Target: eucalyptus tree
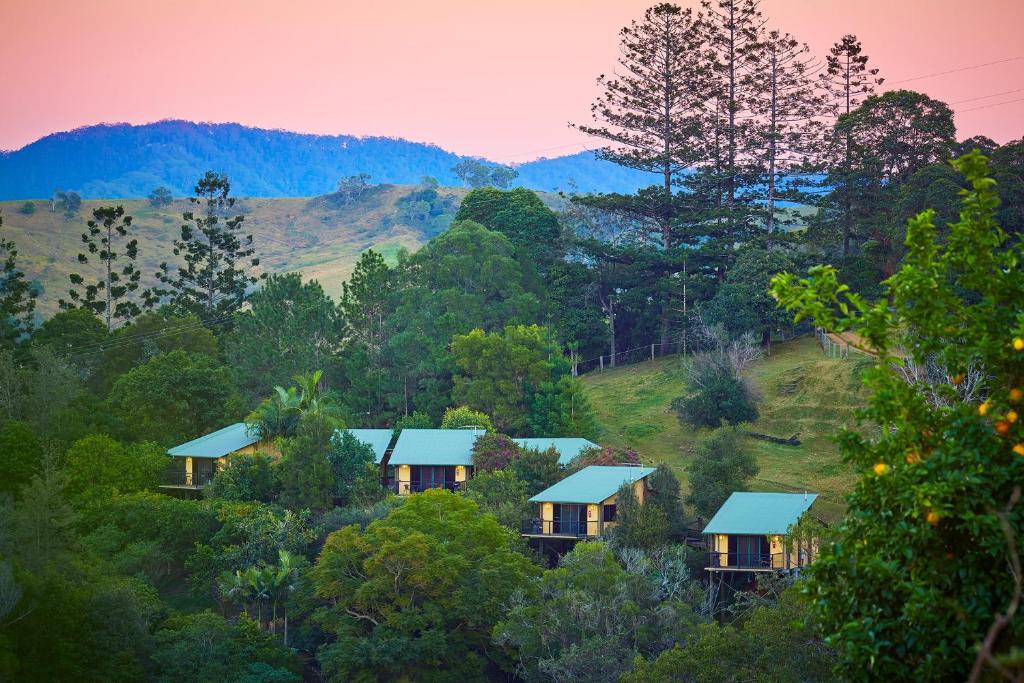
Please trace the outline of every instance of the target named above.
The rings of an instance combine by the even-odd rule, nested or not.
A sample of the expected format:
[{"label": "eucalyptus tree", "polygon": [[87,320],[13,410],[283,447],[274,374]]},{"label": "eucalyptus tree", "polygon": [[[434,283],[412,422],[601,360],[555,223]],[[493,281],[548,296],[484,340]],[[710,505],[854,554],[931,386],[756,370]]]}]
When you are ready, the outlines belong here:
[{"label": "eucalyptus tree", "polygon": [[196,314],[207,321],[218,321],[241,308],[248,289],[266,277],[266,272],[258,276],[253,273],[261,261],[256,258],[252,235],[241,235],[245,215],[228,216],[235,207],[235,198],[230,196],[231,185],[227,176],[208,170],[194,188],[195,196],[190,198],[191,204],[200,210],[185,211],[179,239],[174,240],[173,253],[185,263],[174,266],[163,262],[156,275],[162,286],[149,291],[146,297],[148,305],[156,305],[165,299],[178,312]]},{"label": "eucalyptus tree", "polygon": [[[93,218],[87,222],[88,232],[81,234],[87,253],[78,253],[78,262],[83,265],[90,264],[90,256],[96,259],[99,273],[88,282],[80,273],[72,273],[68,276],[72,286],[68,293],[69,300],[59,299],[59,306],[64,309],[82,308],[93,313],[102,319],[109,334],[117,327],[129,324],[133,318],[141,313],[140,305],[130,296],[139,289],[141,273],[134,264],[138,256],[138,240],[128,236],[134,218],[127,214],[122,206],[97,207],[93,212]],[[84,286],[84,290],[80,292],[75,288]]]}]

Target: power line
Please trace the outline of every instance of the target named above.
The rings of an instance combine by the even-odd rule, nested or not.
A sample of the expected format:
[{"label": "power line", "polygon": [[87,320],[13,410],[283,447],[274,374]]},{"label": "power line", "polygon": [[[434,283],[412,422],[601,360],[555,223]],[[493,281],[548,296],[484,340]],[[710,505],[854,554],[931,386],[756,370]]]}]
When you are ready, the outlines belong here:
[{"label": "power line", "polygon": [[1012,100],[975,107],[957,111],[954,112],[958,114],[991,108],[1022,101],[1024,101],[1024,98],[1017,98]]},{"label": "power line", "polygon": [[1010,62],[1022,59],[1024,56],[1016,56],[1010,58],[957,68],[945,71],[931,73],[889,82],[890,85],[903,83],[955,73],[981,68],[988,66]]}]

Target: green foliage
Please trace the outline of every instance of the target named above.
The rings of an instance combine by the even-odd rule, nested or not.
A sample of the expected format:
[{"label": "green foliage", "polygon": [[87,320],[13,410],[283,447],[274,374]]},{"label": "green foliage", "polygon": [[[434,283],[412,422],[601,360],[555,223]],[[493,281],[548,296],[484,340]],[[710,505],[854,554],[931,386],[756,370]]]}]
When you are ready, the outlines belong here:
[{"label": "green foliage", "polygon": [[139,443],[125,446],[106,436],[92,435],[75,442],[67,451],[64,462],[64,470],[67,480],[66,490],[69,497],[81,507],[90,508],[99,506],[120,494],[140,491],[155,490],[171,464],[171,459],[163,448],[151,443]]},{"label": "green foliage", "polygon": [[478,328],[464,335],[457,335],[452,339],[451,351],[457,370],[454,376],[453,398],[487,414],[494,416],[495,428],[514,434],[525,434],[528,429],[531,394],[544,383],[550,383],[568,372],[568,368],[555,342],[545,328],[535,325],[509,325],[500,333],[487,333]]},{"label": "green foliage", "polygon": [[379,470],[375,464],[375,452],[371,446],[359,440],[347,430],[336,434],[331,439],[329,447],[325,454],[333,473],[334,485],[333,496],[346,502],[373,503],[372,499],[366,500],[367,494],[378,497],[382,495]]},{"label": "green foliage", "polygon": [[32,215],[36,212],[37,208],[35,202],[31,201],[26,201],[19,207],[18,211],[20,214],[28,216]]},{"label": "green foliage", "polygon": [[505,191],[490,187],[471,190],[463,200],[455,217],[455,221],[470,220],[482,224],[490,230],[500,232],[509,238],[519,253],[546,268],[561,252],[561,228],[556,214],[541,201],[537,194],[530,190],[521,188]]},{"label": "green foliage", "polygon": [[732,492],[748,490],[749,481],[760,471],[757,462],[745,444],[743,434],[735,428],[722,428],[714,432],[702,442],[693,463],[689,469],[690,493],[686,499],[702,517],[709,518],[713,516]]},{"label": "green foliage", "polygon": [[345,324],[346,340],[342,361],[345,375],[350,382],[343,399],[351,414],[365,417],[369,425],[374,425],[391,412],[388,400],[391,379],[388,372],[389,360],[385,354],[393,330],[389,322],[389,314],[392,310],[397,278],[395,271],[390,268],[380,254],[371,249],[361,254],[350,279],[343,283],[338,308]]},{"label": "green foliage", "polygon": [[667,537],[669,541],[680,543],[684,541],[687,534],[690,518],[683,505],[681,494],[681,485],[673,470],[668,465],[661,463],[656,468],[655,472],[648,476],[647,481],[650,490],[645,501],[645,505],[661,510],[668,522],[668,528]]},{"label": "green foliage", "polygon": [[144,313],[133,319],[132,326],[119,328],[109,337],[108,348],[102,355],[98,365],[90,379],[90,387],[102,396],[108,393],[119,376],[131,369],[137,367],[156,355],[176,350],[185,351],[192,354],[202,354],[214,359],[219,359],[218,340],[195,316],[176,317],[161,311]]},{"label": "green foliage", "polygon": [[779,309],[768,291],[771,277],[779,272],[794,270],[794,262],[787,254],[777,249],[763,249],[748,246],[738,257],[707,307],[707,314],[710,322],[721,324],[732,338],[737,338],[748,332],[754,333],[767,346],[772,332],[791,327],[791,317]]},{"label": "green foliage", "polygon": [[[789,274],[776,277],[773,290],[784,306],[830,330],[855,330],[877,355],[877,363],[862,375],[872,394],[862,417],[882,427],[874,439],[847,430],[839,438],[844,457],[863,474],[848,502],[850,511],[838,530],[839,541],[820,552],[808,589],[829,640],[838,650],[840,673],[853,680],[964,679],[996,614],[1004,612],[1014,582],[1006,569],[1008,539],[1002,524],[1019,539],[1024,525],[1024,508],[1009,505],[1024,476],[1023,440],[1015,411],[1019,402],[1024,323],[1020,308],[1024,293],[1020,241],[1010,240],[993,219],[998,200],[984,157],[975,151],[953,163],[966,176],[970,189],[963,193],[960,219],[948,226],[948,238],[940,240],[929,210],[908,223],[904,264],[885,284],[888,300],[871,305],[839,283],[834,268],[817,267],[802,281]],[[906,382],[899,371],[905,355],[921,366],[930,361],[940,367],[948,383]],[[983,373],[983,403],[960,392],[970,371]],[[1019,620],[1006,626],[995,652],[1024,636]]]},{"label": "green foliage", "polygon": [[667,553],[659,557],[636,555],[629,569],[624,568],[609,546],[603,543],[580,542],[563,558],[559,568],[545,572],[538,590],[517,594],[507,615],[495,626],[494,637],[497,643],[514,649],[516,660],[516,673],[526,681],[571,680],[616,680],[627,671],[636,654],[652,655],[670,646],[693,628],[695,620],[692,610],[685,598],[690,586],[689,572],[677,556]]},{"label": "green foliage", "polygon": [[154,680],[164,683],[187,680],[199,683],[222,683],[226,681],[261,681],[265,683],[297,683],[301,682],[299,661],[293,653],[275,643],[272,635],[263,633],[252,620],[244,617],[234,625],[211,611],[173,616],[162,624],[154,636],[157,646],[153,656],[155,672]]},{"label": "green foliage", "polygon": [[472,460],[474,471],[484,472],[506,468],[521,455],[522,449],[508,435],[493,432],[484,434],[475,439],[472,450]]},{"label": "green foliage", "polygon": [[128,371],[116,380],[107,401],[111,415],[120,422],[120,431],[125,439],[154,442],[169,447],[223,427],[239,410],[239,400],[227,368],[208,355],[176,350],[154,356],[145,363]]},{"label": "green foliage", "polygon": [[486,431],[492,431],[493,427],[489,416],[481,411],[474,410],[466,406],[446,408],[441,423],[441,428],[446,429],[467,428],[471,427],[480,428]]},{"label": "green foliage", "polygon": [[0,494],[5,493],[13,496],[39,472],[43,465],[44,453],[42,445],[33,430],[23,422],[9,421],[0,426],[0,451],[4,459],[3,474],[0,478]]},{"label": "green foliage", "polygon": [[242,453],[229,454],[223,464],[218,468],[212,481],[204,490],[204,496],[232,501],[248,501],[271,502],[276,498],[278,491],[277,481],[273,467],[274,461],[272,456],[261,453],[246,454]]},{"label": "green foliage", "polygon": [[681,420],[694,427],[719,427],[724,423],[733,425],[756,420],[758,416],[753,389],[739,374],[736,368],[726,357],[711,353],[696,357],[689,375],[691,393],[674,400],[673,407]]},{"label": "green foliage", "polygon": [[157,208],[170,204],[173,200],[173,196],[170,190],[163,186],[159,186],[150,193],[148,197],[150,205]]},{"label": "green foliage", "polygon": [[[0,348],[10,348],[34,327],[33,320],[37,293],[32,288],[24,273],[18,266],[18,253],[15,243],[7,238],[0,231]],[[0,215],[0,230],[3,225],[3,219]]]},{"label": "green foliage", "polygon": [[329,508],[338,485],[335,477],[333,465],[328,459],[328,454],[332,449],[335,430],[335,424],[323,415],[313,413],[305,415],[300,421],[295,436],[285,440],[282,447],[282,458],[277,464],[277,473],[280,484],[280,500],[283,505],[295,510],[309,509],[320,512]]},{"label": "green foliage", "polygon": [[184,261],[184,266],[162,263],[156,275],[162,285],[144,294],[148,306],[153,306],[163,300],[178,314],[200,316],[207,324],[225,326],[225,316],[241,309],[248,288],[266,277],[266,272],[258,277],[251,274],[259,265],[259,259],[254,257],[252,234],[242,237],[244,215],[225,218],[234,208],[235,198],[230,196],[230,182],[226,176],[208,170],[194,188],[195,197],[190,197],[191,204],[203,212],[198,214],[191,210],[183,213],[180,238],[174,240],[174,254]]},{"label": "green foliage", "polygon": [[399,417],[396,421],[395,426],[396,432],[405,429],[427,429],[434,428],[436,424],[428,414],[418,411],[414,411],[413,413]]},{"label": "green foliage", "polygon": [[612,466],[628,464],[640,464],[639,454],[632,448],[597,447],[588,449],[577,455],[571,462],[569,467],[571,471],[575,472],[592,465],[605,466]]},{"label": "green foliage", "polygon": [[538,386],[532,398],[528,420],[529,432],[534,435],[596,438],[600,431],[596,416],[581,383],[577,378],[566,375],[553,382],[544,382]]},{"label": "green foliage", "polygon": [[489,643],[491,630],[512,595],[527,588],[539,570],[525,557],[512,550],[517,534],[501,526],[492,515],[481,514],[471,500],[444,490],[433,490],[411,496],[382,520],[375,521],[362,532],[353,525],[330,534],[310,576],[316,599],[322,604],[316,619],[334,639],[319,649],[318,658],[327,674],[338,680],[374,680],[414,676],[420,680],[481,679],[504,659]]},{"label": "green foliage", "polygon": [[[129,324],[133,318],[141,313],[141,308],[131,296],[138,288],[141,276],[134,263],[138,256],[138,239],[126,239],[134,217],[125,214],[123,206],[98,207],[93,212],[93,218],[87,222],[88,232],[82,234],[81,238],[89,254],[78,253],[78,262],[83,265],[88,264],[90,253],[98,260],[99,274],[88,281],[76,272],[69,275],[72,287],[68,293],[70,301],[60,300],[59,304],[62,309],[84,308],[102,319],[108,332],[117,327]],[[128,259],[123,265],[117,265],[122,259]],[[84,286],[81,292],[74,288]]]},{"label": "green foliage", "polygon": [[616,497],[616,523],[612,530],[612,536],[619,545],[629,548],[652,549],[668,544],[670,531],[670,521],[662,507],[640,503],[632,484],[623,484],[618,491]]},{"label": "green foliage", "polygon": [[335,365],[343,334],[342,320],[334,304],[316,281],[303,283],[300,274],[289,273],[282,275],[272,275],[250,296],[248,309],[235,315],[233,332],[225,340],[225,356],[240,390],[250,402],[264,395],[267,387],[286,384],[292,377],[323,367],[327,378],[336,377]]},{"label": "green foliage", "polygon": [[296,375],[293,379],[298,384],[287,389],[276,385],[270,398],[266,399],[248,416],[246,421],[261,439],[270,439],[276,437],[290,437],[296,433],[303,419],[308,416],[316,416],[338,427],[342,426],[341,415],[342,411],[333,393],[323,391],[321,386],[322,370],[317,370],[308,374]]},{"label": "green foliage", "polygon": [[487,186],[493,186],[499,188],[506,188],[518,175],[518,171],[510,167],[487,163],[471,158],[467,158],[458,162],[451,170],[467,185],[474,188],[481,188]]},{"label": "green foliage", "polygon": [[476,503],[481,512],[492,514],[501,524],[514,530],[519,531],[521,522],[530,518],[532,513],[532,506],[528,501],[529,494],[526,482],[520,479],[511,469],[499,469],[492,471],[475,470],[472,478],[467,482],[465,492],[466,497]]},{"label": "green foliage", "polygon": [[759,681],[783,683],[806,683],[832,681],[835,677],[829,672],[835,656],[821,643],[813,618],[809,618],[809,607],[795,589],[784,594],[778,605],[758,607],[740,627],[730,625],[722,626],[714,622],[701,625],[680,644],[662,653],[652,661],[637,658],[631,671],[622,677],[623,683],[717,683],[721,681]]},{"label": "green foliage", "polygon": [[526,486],[528,495],[532,496],[549,487],[564,477],[566,473],[564,468],[559,464],[559,452],[552,447],[546,450],[532,449],[521,449],[519,454],[511,462],[511,470]]}]

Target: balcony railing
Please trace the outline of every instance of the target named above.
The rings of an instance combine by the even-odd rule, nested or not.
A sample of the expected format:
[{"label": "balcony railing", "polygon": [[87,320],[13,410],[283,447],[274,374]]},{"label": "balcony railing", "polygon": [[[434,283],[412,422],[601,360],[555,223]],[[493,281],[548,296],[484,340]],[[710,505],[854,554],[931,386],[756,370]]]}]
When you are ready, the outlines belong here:
[{"label": "balcony railing", "polygon": [[385,487],[398,494],[402,495],[412,493],[417,493],[432,489],[444,489],[455,492],[458,492],[464,488],[465,482],[454,481],[441,483],[441,482],[428,483],[424,482],[401,482],[389,479]]},{"label": "balcony railing", "polygon": [[541,520],[536,518],[522,522],[521,533],[528,535],[535,535],[570,536],[581,538],[589,536],[587,521],[567,520]]},{"label": "balcony railing", "polygon": [[189,487],[200,488],[210,484],[214,476],[214,472],[191,472],[178,471],[168,473],[164,476],[162,485],[166,486]]},{"label": "balcony railing", "polygon": [[716,568],[766,570],[785,568],[785,553],[734,552],[717,552],[713,551],[708,553],[708,568]]}]

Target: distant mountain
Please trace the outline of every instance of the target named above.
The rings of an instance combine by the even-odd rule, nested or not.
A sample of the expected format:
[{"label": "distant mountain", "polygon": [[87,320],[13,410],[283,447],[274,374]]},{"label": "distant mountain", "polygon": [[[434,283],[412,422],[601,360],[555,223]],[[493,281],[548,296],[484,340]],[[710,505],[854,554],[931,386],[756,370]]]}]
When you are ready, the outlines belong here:
[{"label": "distant mountain", "polygon": [[[146,197],[156,186],[167,186],[177,197],[189,194],[196,181],[207,169],[228,174],[236,196],[267,197],[312,196],[332,192],[341,177],[368,172],[372,183],[411,184],[428,174],[445,186],[460,184],[450,168],[464,158],[433,145],[392,138],[316,135],[246,127],[235,123],[212,124],[170,120],[142,125],[104,124],[49,135],[16,151],[0,152],[0,200],[48,198],[55,189],[74,190],[86,198],[117,198]],[[652,175],[617,166],[597,158],[590,151],[567,156],[533,161],[515,166],[520,174],[514,184],[545,191],[628,192],[655,182]]]}]

